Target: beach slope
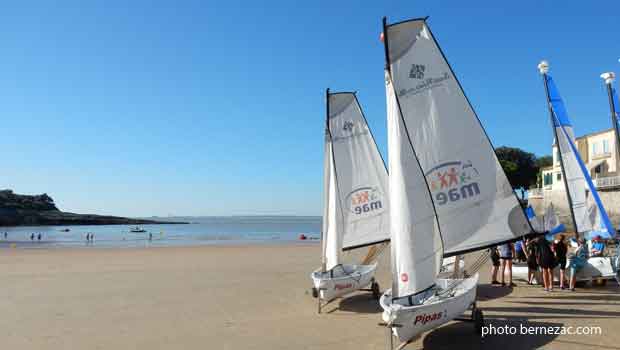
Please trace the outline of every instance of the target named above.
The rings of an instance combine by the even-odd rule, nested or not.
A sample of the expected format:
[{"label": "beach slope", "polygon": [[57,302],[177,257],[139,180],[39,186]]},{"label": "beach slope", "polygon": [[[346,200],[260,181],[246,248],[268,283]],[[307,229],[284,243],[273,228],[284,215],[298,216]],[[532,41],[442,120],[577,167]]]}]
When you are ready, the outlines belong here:
[{"label": "beach slope", "polygon": [[[3,349],[253,349],[263,350],[284,349],[386,349],[386,329],[377,325],[381,320],[380,308],[368,293],[359,293],[326,306],[322,315],[316,314],[316,300],[309,295],[309,272],[319,264],[319,245],[310,243],[283,245],[215,246],[124,249],[0,249],[0,337]],[[513,290],[490,286],[485,272],[479,288],[479,306],[484,310],[487,321],[494,325],[559,326],[597,325],[602,327],[603,336],[571,335],[503,336],[487,337],[482,341],[472,333],[472,324],[453,322],[426,334],[406,349],[590,349],[619,349],[620,299],[615,284],[601,288],[591,288],[574,293],[564,292],[545,293],[538,287],[521,285]],[[384,254],[378,277],[383,289],[389,286],[389,254]]]}]

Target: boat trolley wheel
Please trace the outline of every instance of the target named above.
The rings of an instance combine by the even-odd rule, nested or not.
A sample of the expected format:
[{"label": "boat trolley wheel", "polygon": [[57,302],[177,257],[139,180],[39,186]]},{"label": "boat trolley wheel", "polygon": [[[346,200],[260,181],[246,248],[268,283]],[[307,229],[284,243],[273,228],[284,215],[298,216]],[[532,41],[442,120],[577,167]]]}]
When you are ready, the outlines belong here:
[{"label": "boat trolley wheel", "polygon": [[317,288],[313,287],[312,288],[312,297],[314,298],[318,298],[319,295],[318,292]]},{"label": "boat trolley wheel", "polygon": [[475,331],[478,335],[482,335],[482,329],[484,325],[484,316],[482,310],[481,310],[476,307],[472,310],[472,319],[474,323],[474,327]]},{"label": "boat trolley wheel", "polygon": [[378,283],[373,279],[371,286],[371,290],[374,298],[379,299],[381,295],[380,287]]}]

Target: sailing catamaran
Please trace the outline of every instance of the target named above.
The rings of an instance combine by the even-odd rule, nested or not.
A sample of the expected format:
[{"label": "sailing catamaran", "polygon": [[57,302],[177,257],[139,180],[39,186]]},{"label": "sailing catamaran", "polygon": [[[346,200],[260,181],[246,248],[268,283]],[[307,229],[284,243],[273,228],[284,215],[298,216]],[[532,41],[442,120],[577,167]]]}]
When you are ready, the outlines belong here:
[{"label": "sailing catamaran", "polygon": [[538,232],[547,232],[546,237],[547,240],[552,241],[555,235],[566,231],[565,226],[560,222],[559,218],[556,213],[554,207],[552,203],[550,203],[542,217],[536,216],[534,211],[532,207],[528,206],[526,209],[526,214],[534,230]]},{"label": "sailing catamaran", "polygon": [[[361,289],[370,285],[374,295],[378,298],[380,294],[379,286],[373,277],[377,266],[376,260],[390,240],[389,229],[389,202],[387,198],[388,174],[384,163],[355,94],[349,92],[331,93],[326,89],[326,109],[324,183],[325,192],[322,237],[322,267],[311,274],[313,282],[313,296],[318,297],[318,309],[320,314],[322,303]],[[371,246],[367,255],[361,264],[343,264],[341,252]]]},{"label": "sailing catamaran", "polygon": [[385,77],[387,100],[391,242],[392,250],[392,288],[384,293],[380,300],[385,324],[402,343],[401,347],[423,332],[455,319],[471,307],[475,330],[480,332],[483,324],[483,314],[475,304],[479,269],[488,258],[488,251],[481,254],[469,270],[474,275],[460,274],[451,278],[437,278],[443,258],[481,250],[491,246],[517,240],[524,236],[543,234],[534,232],[499,162],[489,139],[424,18],[410,20],[388,25],[384,17],[382,35],[386,60]]},{"label": "sailing catamaran", "polygon": [[[562,99],[552,77],[548,74],[549,64],[543,60],[538,66],[539,71],[543,78],[550,118],[555,140],[559,151],[559,161],[574,229],[577,237],[582,235],[589,240],[597,236],[604,238],[611,238],[616,236],[616,232],[609,218],[587,169],[576,147],[574,134],[570,120]],[[586,266],[579,271],[576,276],[578,280],[582,281],[597,278],[608,279],[617,278],[618,258],[617,254],[612,256],[590,257],[587,262]],[[590,196],[589,206],[587,202],[586,188],[589,192]]]},{"label": "sailing catamaran", "polygon": [[[543,216],[536,216],[533,208],[528,206],[526,209],[526,214],[534,230],[538,232],[546,232],[545,238],[549,241],[554,241],[555,235],[562,233],[566,231],[565,225],[561,223],[551,202],[547,207]],[[512,274],[513,278],[530,282],[529,275],[529,268],[526,262],[517,261],[513,261]],[[535,273],[532,282],[535,283],[539,283],[539,279]],[[554,273],[553,275],[556,280],[559,280],[559,273]]]}]

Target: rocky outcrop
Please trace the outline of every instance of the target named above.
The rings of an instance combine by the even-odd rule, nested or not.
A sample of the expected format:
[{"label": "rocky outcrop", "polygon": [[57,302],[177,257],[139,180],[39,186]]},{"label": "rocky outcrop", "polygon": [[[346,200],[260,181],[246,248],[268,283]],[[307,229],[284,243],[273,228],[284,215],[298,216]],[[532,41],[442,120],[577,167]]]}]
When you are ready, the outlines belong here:
[{"label": "rocky outcrop", "polygon": [[175,224],[184,222],[169,222],[111,216],[107,216],[87,214],[78,214],[60,211],[56,206],[52,198],[48,194],[34,195],[24,195],[16,194],[10,190],[0,190],[0,226],[29,226],[52,225],[103,225],[126,224],[130,225],[147,224]]}]

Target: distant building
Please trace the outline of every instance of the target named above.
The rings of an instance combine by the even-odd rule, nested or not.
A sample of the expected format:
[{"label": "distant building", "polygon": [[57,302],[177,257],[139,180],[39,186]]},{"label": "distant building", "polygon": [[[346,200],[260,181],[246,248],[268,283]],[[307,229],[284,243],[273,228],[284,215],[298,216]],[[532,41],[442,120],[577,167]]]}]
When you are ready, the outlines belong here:
[{"label": "distant building", "polygon": [[[618,153],[616,149],[616,143],[614,129],[609,129],[598,132],[587,134],[576,138],[576,147],[595,185],[603,203],[614,224],[620,223],[620,177]],[[537,213],[543,213],[548,204],[553,204],[565,225],[572,227],[563,177],[561,169],[557,145],[553,143],[552,147],[553,165],[542,169],[541,180],[538,188],[533,188],[528,191],[528,200]],[[589,192],[586,186],[586,192],[589,198]]]},{"label": "distant building", "polygon": [[[615,134],[613,129],[606,130],[589,134],[576,138],[576,145],[580,155],[586,166],[597,188],[602,190],[611,189],[615,187],[620,187],[620,181],[613,181],[620,175],[618,172],[618,158],[616,150]],[[553,165],[542,169],[542,190],[565,190],[565,186],[563,182],[557,144],[552,145]]]}]

